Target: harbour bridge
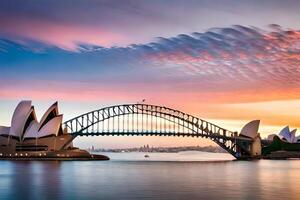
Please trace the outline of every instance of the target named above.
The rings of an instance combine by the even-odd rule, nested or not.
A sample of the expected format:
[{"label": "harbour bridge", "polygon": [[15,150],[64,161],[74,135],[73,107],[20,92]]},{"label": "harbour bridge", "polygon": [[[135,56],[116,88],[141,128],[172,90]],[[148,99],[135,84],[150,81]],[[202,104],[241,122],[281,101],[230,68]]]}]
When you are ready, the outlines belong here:
[{"label": "harbour bridge", "polygon": [[119,105],[111,106],[92,111],[81,115],[65,122],[64,121],[64,126],[73,137],[71,141],[78,136],[165,136],[207,138],[213,141],[237,159],[242,159],[251,157],[250,148],[251,150],[252,139],[237,134],[237,132],[232,132],[207,121],[180,111],[161,106],[142,104],[125,104],[123,105]]}]

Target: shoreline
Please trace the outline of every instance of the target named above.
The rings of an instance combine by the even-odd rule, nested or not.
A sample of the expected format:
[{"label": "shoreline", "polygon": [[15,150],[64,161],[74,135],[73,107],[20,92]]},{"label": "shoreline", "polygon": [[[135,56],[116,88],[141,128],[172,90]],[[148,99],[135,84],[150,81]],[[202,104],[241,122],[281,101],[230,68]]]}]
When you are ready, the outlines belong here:
[{"label": "shoreline", "polygon": [[96,154],[89,154],[91,155],[87,157],[81,156],[83,157],[38,157],[34,156],[24,157],[0,157],[0,162],[1,160],[22,161],[106,161],[111,159],[108,156]]}]

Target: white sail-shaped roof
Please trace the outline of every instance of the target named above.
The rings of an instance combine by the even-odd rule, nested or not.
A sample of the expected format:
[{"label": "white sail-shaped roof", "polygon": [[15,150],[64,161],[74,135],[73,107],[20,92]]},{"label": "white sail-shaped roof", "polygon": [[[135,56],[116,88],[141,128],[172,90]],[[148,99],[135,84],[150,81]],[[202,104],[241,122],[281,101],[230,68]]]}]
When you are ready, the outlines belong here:
[{"label": "white sail-shaped roof", "polygon": [[24,127],[28,117],[32,111],[31,101],[21,101],[16,108],[13,115],[11,123],[11,126],[10,130],[9,135],[13,136],[20,137],[22,136]]},{"label": "white sail-shaped roof", "polygon": [[62,123],[62,115],[60,115],[56,117],[51,120],[45,125],[44,125],[38,133],[38,137],[43,137],[51,135],[55,135],[57,136]]},{"label": "white sail-shaped roof", "polygon": [[296,140],[295,141],[296,136],[295,136],[297,129],[295,129],[290,132],[291,142],[295,142]]},{"label": "white sail-shaped roof", "polygon": [[48,121],[49,121],[55,117],[58,116],[58,104],[56,101],[54,104],[50,106],[46,112],[44,114],[40,121],[39,131]]},{"label": "white sail-shaped roof", "polygon": [[11,123],[11,127],[0,126],[0,135],[9,135],[17,137],[20,139],[44,137],[50,135],[58,135],[61,129],[62,119],[62,115],[58,115],[58,111],[57,102],[54,103],[46,112],[41,119],[40,124],[37,120],[34,108],[31,104],[31,101],[21,101],[16,108],[13,115]]},{"label": "white sail-shaped roof", "polygon": [[0,126],[0,135],[9,135],[10,127],[2,126]]},{"label": "white sail-shaped roof", "polygon": [[35,120],[34,121],[33,120],[27,129],[23,137],[23,139],[28,138],[37,138],[38,134],[39,123]]},{"label": "white sail-shaped roof", "polygon": [[245,137],[255,138],[257,136],[260,122],[260,120],[254,120],[250,122],[245,125],[242,129],[240,133],[240,135],[247,136]]},{"label": "white sail-shaped roof", "polygon": [[280,130],[279,137],[282,139],[284,139],[288,142],[292,142],[291,134],[290,133],[289,126],[284,127],[281,131]]}]

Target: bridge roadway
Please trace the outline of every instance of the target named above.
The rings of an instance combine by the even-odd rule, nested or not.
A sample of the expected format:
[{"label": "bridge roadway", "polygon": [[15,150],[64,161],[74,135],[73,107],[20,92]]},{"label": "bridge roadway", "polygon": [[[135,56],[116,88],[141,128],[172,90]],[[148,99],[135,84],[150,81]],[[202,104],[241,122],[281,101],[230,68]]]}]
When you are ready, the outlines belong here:
[{"label": "bridge roadway", "polygon": [[238,159],[250,158],[250,147],[253,139],[241,136],[238,136],[237,132],[232,132],[209,122],[183,112],[162,106],[143,104],[124,104],[120,105],[111,106],[92,111],[81,115],[65,122],[64,125],[68,132],[74,136],[71,141],[78,136],[144,136],[154,136],[197,137],[206,138],[210,139]]}]

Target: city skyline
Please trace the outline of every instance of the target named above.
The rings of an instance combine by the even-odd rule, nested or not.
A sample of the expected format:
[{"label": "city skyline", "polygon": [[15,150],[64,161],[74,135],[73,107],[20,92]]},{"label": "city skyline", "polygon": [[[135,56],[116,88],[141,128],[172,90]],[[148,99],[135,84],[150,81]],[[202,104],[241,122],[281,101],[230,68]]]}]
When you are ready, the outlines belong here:
[{"label": "city skyline", "polygon": [[[300,18],[298,1],[259,1],[246,2],[224,1],[190,1],[186,3],[182,1],[146,2],[134,3],[130,1],[122,4],[108,1],[77,1],[77,4],[70,1],[64,1],[63,5],[58,1],[44,1],[40,4],[30,0],[25,4],[20,1],[18,5],[2,1],[0,5],[0,120],[2,125],[10,125],[11,114],[20,100],[32,99],[36,107],[38,118],[55,101],[59,101],[60,112],[64,114],[64,121],[83,113],[109,105],[138,102],[146,98],[146,103],[171,107],[207,120],[233,131],[239,131],[249,120],[260,119],[262,123],[259,130],[263,138],[272,133],[277,133],[286,125],[296,128],[300,127],[299,113],[300,107],[300,26],[297,22]],[[163,146],[193,144],[211,144],[207,140],[196,141],[191,138],[123,137],[78,138],[75,142],[84,147],[101,144],[105,147],[130,147],[143,143],[158,144]]]}]

